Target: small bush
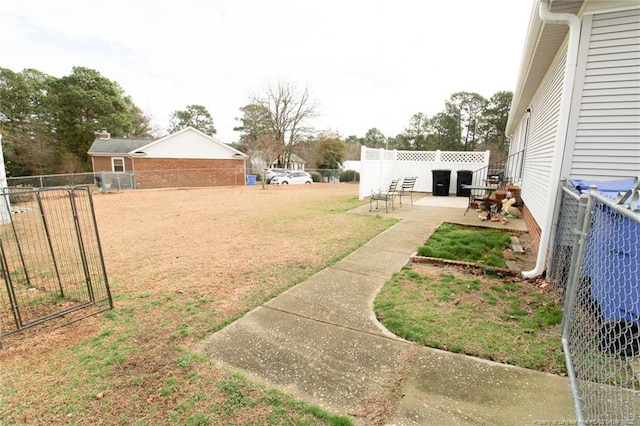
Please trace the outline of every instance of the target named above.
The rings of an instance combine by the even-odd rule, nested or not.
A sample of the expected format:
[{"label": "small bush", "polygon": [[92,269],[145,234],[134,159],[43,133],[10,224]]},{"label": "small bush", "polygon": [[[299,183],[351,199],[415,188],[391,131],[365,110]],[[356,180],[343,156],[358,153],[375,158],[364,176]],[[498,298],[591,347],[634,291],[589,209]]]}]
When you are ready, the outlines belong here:
[{"label": "small bush", "polygon": [[342,172],[341,172],[339,177],[339,181],[342,182],[359,182],[360,178],[360,173],[354,170],[346,170]]},{"label": "small bush", "polygon": [[319,183],[323,182],[323,180],[322,175],[318,172],[317,172],[313,171],[315,172],[310,172],[310,174],[314,183]]}]

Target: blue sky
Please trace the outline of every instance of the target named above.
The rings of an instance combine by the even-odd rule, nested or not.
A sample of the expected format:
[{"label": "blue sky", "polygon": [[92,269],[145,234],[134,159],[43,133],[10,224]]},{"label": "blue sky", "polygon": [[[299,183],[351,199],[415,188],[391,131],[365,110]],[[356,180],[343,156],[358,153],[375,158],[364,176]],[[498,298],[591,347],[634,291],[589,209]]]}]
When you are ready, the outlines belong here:
[{"label": "blue sky", "polygon": [[446,1],[424,0],[184,0],[180,2],[133,0],[122,1],[38,0],[4,0],[0,17],[0,66],[16,71],[33,68],[57,77],[68,75],[74,65],[96,69],[106,77],[119,83],[159,130],[166,129],[170,113],[192,104],[203,104],[212,114],[219,138],[232,143],[239,135],[233,131],[241,107],[248,104],[248,96],[280,81],[293,83],[301,89],[307,88],[318,103],[321,116],[312,124],[319,129],[338,132],[344,137],[351,135],[363,136],[368,129],[375,127],[390,137],[403,131],[414,113],[422,112],[430,116],[442,110],[446,99],[455,91],[472,91],[487,97],[500,90],[514,91],[533,0],[466,0]]}]

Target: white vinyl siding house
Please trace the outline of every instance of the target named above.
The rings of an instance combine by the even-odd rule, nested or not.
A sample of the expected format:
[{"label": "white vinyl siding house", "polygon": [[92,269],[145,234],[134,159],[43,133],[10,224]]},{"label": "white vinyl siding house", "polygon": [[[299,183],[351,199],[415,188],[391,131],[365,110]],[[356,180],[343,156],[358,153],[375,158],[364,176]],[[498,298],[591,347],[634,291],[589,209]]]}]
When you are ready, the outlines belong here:
[{"label": "white vinyl siding house", "polygon": [[232,156],[241,157],[245,155],[230,147],[214,137],[191,128],[186,128],[162,138],[149,144],[142,148],[145,156],[154,158],[195,159],[226,159]]},{"label": "white vinyl siding house", "polygon": [[570,177],[602,180],[631,177],[629,171],[635,171],[638,176],[640,168],[640,9],[629,11],[587,15],[583,18],[582,29],[584,41],[579,57],[576,86],[582,89],[570,129],[574,129],[575,134],[570,136],[575,142],[570,162],[566,162],[565,167]]},{"label": "white vinyl siding house", "polygon": [[532,276],[543,272],[548,245],[556,213],[555,199],[560,179],[586,179],[596,181],[613,180],[640,176],[640,2],[615,0],[605,2],[594,0],[534,0],[520,71],[506,130],[507,135],[511,137],[510,155],[524,151],[521,169],[513,173],[521,187],[521,197],[525,205],[525,220],[538,229],[537,241],[539,245],[538,261],[534,270],[524,274]]},{"label": "white vinyl siding house", "polygon": [[[555,191],[556,183],[550,181],[551,169],[553,162],[555,142],[556,137],[563,82],[565,62],[565,55],[560,55],[543,82],[530,107],[530,118],[528,136],[526,143],[526,165],[522,176],[521,191],[527,193],[529,210],[539,224],[544,220],[544,201],[549,197],[549,191]],[[523,125],[527,125],[527,121],[523,119]]]}]

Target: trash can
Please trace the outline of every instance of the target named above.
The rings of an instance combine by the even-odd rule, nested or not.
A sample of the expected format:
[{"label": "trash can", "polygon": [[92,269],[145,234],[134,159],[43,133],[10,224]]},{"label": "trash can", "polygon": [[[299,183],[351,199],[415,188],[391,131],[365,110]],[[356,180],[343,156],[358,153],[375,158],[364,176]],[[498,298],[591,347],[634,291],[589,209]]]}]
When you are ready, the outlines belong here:
[{"label": "trash can", "polygon": [[468,170],[458,170],[457,173],[457,187],[456,196],[469,197],[471,190],[461,188],[465,185],[472,185],[472,178],[473,172]]},{"label": "trash can", "polygon": [[449,196],[450,180],[451,170],[432,170],[433,178],[432,196]]},{"label": "trash can", "polygon": [[247,184],[250,185],[256,185],[256,179],[257,175],[247,175]]}]

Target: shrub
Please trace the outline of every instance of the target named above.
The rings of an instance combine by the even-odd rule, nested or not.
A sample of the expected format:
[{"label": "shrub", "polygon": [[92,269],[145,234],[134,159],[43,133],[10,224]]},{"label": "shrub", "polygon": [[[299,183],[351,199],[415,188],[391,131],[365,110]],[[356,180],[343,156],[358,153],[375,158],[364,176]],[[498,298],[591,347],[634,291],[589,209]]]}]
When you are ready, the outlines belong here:
[{"label": "shrub", "polygon": [[313,171],[315,172],[310,172],[310,174],[314,183],[323,182],[323,180],[322,175],[318,172]]},{"label": "shrub", "polygon": [[340,173],[339,180],[341,182],[359,182],[360,176],[359,172],[358,172],[354,170],[345,170]]}]

